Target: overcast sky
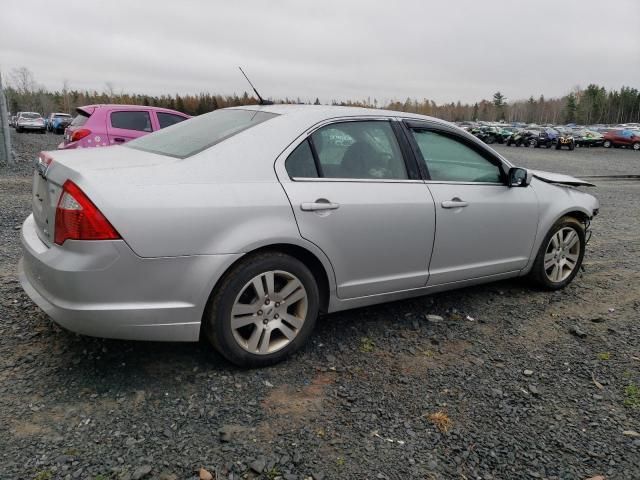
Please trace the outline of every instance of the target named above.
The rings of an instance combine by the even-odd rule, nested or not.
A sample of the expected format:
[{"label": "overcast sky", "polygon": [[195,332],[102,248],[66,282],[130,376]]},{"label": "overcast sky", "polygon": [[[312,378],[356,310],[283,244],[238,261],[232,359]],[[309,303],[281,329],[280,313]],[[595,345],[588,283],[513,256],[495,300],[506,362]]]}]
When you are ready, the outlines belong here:
[{"label": "overcast sky", "polygon": [[612,89],[625,85],[640,87],[640,0],[536,0],[524,2],[503,0],[393,1],[351,0],[188,1],[182,0],[30,1],[2,0],[0,6],[0,67],[5,73],[22,65],[32,70],[38,82],[52,89],[60,89],[65,78],[73,88],[104,90],[107,81],[120,91],[154,94],[210,92],[228,94],[250,90],[236,67],[242,65],[264,97],[331,100],[377,98],[379,103],[408,97],[429,98],[439,102],[456,101],[471,102],[490,97],[498,89],[511,101],[532,95],[561,96],[575,86],[596,83]]}]

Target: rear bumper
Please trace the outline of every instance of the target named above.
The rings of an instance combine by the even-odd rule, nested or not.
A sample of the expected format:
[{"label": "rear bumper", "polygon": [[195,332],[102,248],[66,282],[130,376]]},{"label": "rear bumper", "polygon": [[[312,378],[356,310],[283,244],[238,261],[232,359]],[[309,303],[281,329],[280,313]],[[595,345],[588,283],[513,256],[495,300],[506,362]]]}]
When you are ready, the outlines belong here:
[{"label": "rear bumper", "polygon": [[133,340],[174,341],[198,341],[202,315],[210,293],[217,280],[240,255],[212,255],[151,258],[141,258],[135,255],[124,241],[67,241],[63,248],[56,245],[47,246],[38,237],[33,216],[28,216],[22,227],[23,256],[18,266],[20,282],[31,299],[62,327],[84,335]]}]

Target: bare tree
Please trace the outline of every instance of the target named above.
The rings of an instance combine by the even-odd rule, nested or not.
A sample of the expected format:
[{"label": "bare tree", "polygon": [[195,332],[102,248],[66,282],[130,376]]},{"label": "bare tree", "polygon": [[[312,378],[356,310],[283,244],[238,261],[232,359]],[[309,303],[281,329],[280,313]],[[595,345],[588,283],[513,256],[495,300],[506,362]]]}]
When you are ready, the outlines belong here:
[{"label": "bare tree", "polygon": [[29,94],[33,92],[36,88],[36,84],[35,79],[32,72],[26,67],[21,67],[17,68],[14,68],[11,73],[11,83],[13,87],[17,91],[22,94]]}]

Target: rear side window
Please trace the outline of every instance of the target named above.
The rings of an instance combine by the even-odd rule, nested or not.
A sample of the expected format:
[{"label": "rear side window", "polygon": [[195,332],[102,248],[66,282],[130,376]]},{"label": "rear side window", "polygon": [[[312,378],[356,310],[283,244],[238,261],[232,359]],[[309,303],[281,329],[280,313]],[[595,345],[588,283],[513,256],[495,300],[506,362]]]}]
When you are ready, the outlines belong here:
[{"label": "rear side window", "polygon": [[144,136],[127,143],[126,147],[179,158],[185,158],[198,153],[243,131],[277,116],[277,114],[255,110],[231,109],[221,109],[188,120],[175,125],[171,129],[160,130],[150,135]]},{"label": "rear side window", "polygon": [[78,111],[78,113],[74,118],[71,123],[71,126],[75,126],[79,127],[84,126],[88,119],[89,119],[89,115],[88,115],[82,111]]},{"label": "rear side window", "polygon": [[161,112],[157,112],[158,121],[161,129],[181,122],[187,119],[186,118],[178,115],[167,113]]},{"label": "rear side window", "polygon": [[308,140],[305,140],[290,154],[285,163],[285,165],[287,172],[291,178],[317,178],[318,174],[315,162]]},{"label": "rear side window", "polygon": [[110,114],[111,122],[111,127],[116,128],[139,131],[151,132],[152,128],[150,116],[147,111],[124,111],[120,112],[113,112]]},{"label": "rear side window", "polygon": [[315,148],[316,164],[314,160],[314,154],[307,141],[298,146],[287,159],[285,166],[290,177],[295,178],[309,178],[320,177],[324,178],[381,180],[390,179],[407,179],[408,176],[404,160],[391,125],[388,121],[354,121],[332,124],[318,130],[311,135],[311,140]]}]

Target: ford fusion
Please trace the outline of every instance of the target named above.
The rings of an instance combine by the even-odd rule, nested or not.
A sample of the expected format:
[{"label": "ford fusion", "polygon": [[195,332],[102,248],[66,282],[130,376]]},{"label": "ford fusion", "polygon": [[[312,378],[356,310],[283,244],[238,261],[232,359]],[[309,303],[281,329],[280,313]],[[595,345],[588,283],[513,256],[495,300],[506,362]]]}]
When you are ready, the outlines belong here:
[{"label": "ford fusion", "polygon": [[599,212],[597,199],[575,187],[591,184],[569,176],[518,168],[470,134],[448,123],[416,114],[346,107],[271,105],[216,110],[114,148],[40,153],[33,177],[33,213],[25,220],[21,232],[24,254],[19,266],[21,284],[30,297],[61,326],[81,334],[133,340],[196,341],[203,336],[228,360],[242,366],[262,366],[277,362],[301,347],[310,336],[319,312],[327,313],[524,275],[546,289],[561,289],[574,279],[582,263],[591,220]]}]

